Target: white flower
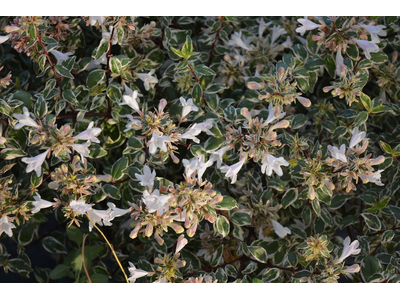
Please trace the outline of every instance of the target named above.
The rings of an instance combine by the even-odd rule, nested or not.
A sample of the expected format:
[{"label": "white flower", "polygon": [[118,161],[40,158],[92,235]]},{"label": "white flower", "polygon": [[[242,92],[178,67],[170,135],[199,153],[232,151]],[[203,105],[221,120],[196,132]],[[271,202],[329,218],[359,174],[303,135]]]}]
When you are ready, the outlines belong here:
[{"label": "white flower", "polygon": [[100,143],[100,140],[96,137],[101,133],[102,129],[100,128],[93,128],[94,124],[94,123],[92,120],[89,124],[89,125],[86,130],[73,137],[74,140],[89,140],[95,143]]},{"label": "white flower", "polygon": [[277,158],[273,156],[268,153],[267,152],[262,161],[262,165],[261,169],[262,173],[266,173],[267,176],[271,176],[273,171],[279,176],[283,176],[283,170],[282,172],[281,166],[289,166],[289,163],[282,157]]},{"label": "white flower", "polygon": [[134,119],[132,115],[127,115],[123,116],[126,117],[131,121],[127,124],[126,125],[126,129],[123,131],[126,132],[130,130],[133,129],[137,130],[142,128],[143,127],[140,120],[136,119]]},{"label": "white flower", "polygon": [[137,90],[133,91],[125,84],[124,83],[125,89],[125,95],[123,95],[123,100],[125,101],[118,104],[121,105],[127,105],[131,107],[133,109],[140,114],[140,109],[138,103],[138,96],[139,94]]},{"label": "white flower", "polygon": [[267,23],[266,24],[262,18],[256,20],[259,22],[258,33],[259,37],[261,38],[265,30],[271,22]]},{"label": "white flower", "polygon": [[285,48],[291,48],[293,46],[293,42],[291,40],[290,36],[287,36],[286,41],[281,44],[281,46],[283,46]]},{"label": "white flower", "polygon": [[380,186],[384,186],[384,185],[381,181],[381,172],[385,171],[384,170],[380,170],[370,175],[366,175],[366,180],[363,180],[363,183],[369,183],[367,182],[375,183],[375,184]]},{"label": "white flower", "polygon": [[26,172],[29,173],[33,171],[34,170],[39,178],[42,172],[42,168],[41,167],[45,160],[49,150],[47,150],[44,152],[34,157],[26,158],[22,158],[21,160],[28,165],[26,169]]},{"label": "white flower", "polygon": [[121,209],[116,207],[114,203],[108,202],[107,205],[109,208],[108,210],[110,218],[108,221],[112,221],[114,218],[122,216],[130,212],[132,210],[130,209]]},{"label": "white flower", "polygon": [[238,34],[238,32],[234,32],[231,36],[231,40],[229,40],[229,45],[232,46],[238,46],[246,50],[250,50],[250,46],[243,41],[241,37],[242,33],[241,30]]},{"label": "white flower", "polygon": [[346,152],[345,147],[346,147],[343,143],[340,148],[340,150],[335,146],[328,145],[328,149],[331,153],[333,158],[340,160],[345,163],[347,163],[347,157],[345,153]]},{"label": "white flower", "polygon": [[339,76],[341,76],[341,66],[344,66],[344,62],[341,51],[341,46],[339,46],[339,47],[336,54],[336,74]]},{"label": "white flower", "polygon": [[350,132],[352,135],[349,145],[349,148],[353,148],[358,145],[361,141],[366,140],[368,140],[364,137],[366,136],[366,132],[359,132],[357,125],[352,131],[350,128]]},{"label": "white flower", "polygon": [[87,66],[85,70],[88,71],[95,69],[101,68],[100,64],[106,65],[107,63],[107,57],[105,52],[100,58],[96,60],[92,60],[88,66]]},{"label": "white flower", "polygon": [[42,199],[40,195],[37,193],[36,192],[36,196],[33,197],[35,201],[30,202],[34,205],[34,209],[30,212],[34,214],[40,211],[40,210],[54,205],[58,203],[54,202],[52,202]]},{"label": "white flower", "polygon": [[82,215],[80,214],[84,214],[92,209],[90,205],[86,203],[81,199],[77,200],[74,200],[69,203],[70,208],[77,214]]},{"label": "white flower", "polygon": [[317,24],[307,19],[300,18],[302,19],[297,19],[297,20],[302,26],[297,28],[295,31],[301,34],[302,37],[306,31],[315,29],[321,26],[320,24]]},{"label": "white flower", "polygon": [[152,76],[155,72],[155,70],[153,68],[148,74],[144,73],[138,73],[136,74],[139,78],[140,79],[144,82],[144,86],[147,91],[150,89],[150,84],[154,84],[158,83],[158,79],[156,77],[152,77]]},{"label": "white flower", "polygon": [[139,184],[143,186],[145,186],[151,191],[153,187],[154,181],[156,176],[156,172],[154,169],[153,172],[152,172],[149,166],[145,165],[143,169],[143,175],[135,174],[135,177],[139,180],[140,180]]},{"label": "white flower", "polygon": [[349,237],[346,237],[344,241],[343,242],[344,247],[341,256],[333,263],[335,264],[340,263],[349,256],[354,254],[355,255],[359,254],[361,251],[361,249],[357,249],[357,248],[359,245],[359,244],[358,240],[353,241],[350,245],[350,241],[351,241]]},{"label": "white flower", "polygon": [[231,184],[235,183],[237,179],[237,175],[244,163],[247,159],[247,155],[244,155],[242,159],[238,162],[235,164],[231,166],[224,166],[220,168],[221,170],[221,172],[226,173],[225,176],[227,178],[231,178]]},{"label": "white flower", "polygon": [[272,33],[271,44],[275,42],[281,35],[286,33],[286,30],[282,27],[278,25],[272,27]]},{"label": "white flower", "polygon": [[360,266],[358,264],[354,264],[352,265],[347,267],[342,270],[341,273],[343,273],[347,275],[349,274],[358,273],[360,270]]},{"label": "white flower", "polygon": [[166,283],[166,278],[162,278],[162,279],[157,280],[152,283]]},{"label": "white flower", "polygon": [[140,269],[136,269],[136,267],[130,262],[129,261],[129,265],[130,267],[128,269],[130,273],[130,277],[127,279],[132,283],[133,283],[137,280],[136,279],[147,275],[150,273]]},{"label": "white flower", "polygon": [[90,16],[89,19],[90,25],[94,26],[98,21],[100,23],[98,24],[103,24],[105,18],[103,17],[105,16]]},{"label": "white flower", "polygon": [[88,215],[92,222],[89,222],[89,231],[92,231],[94,225],[91,223],[102,225],[104,224],[106,226],[111,226],[112,224],[110,221],[110,211],[108,210],[97,210],[90,207],[91,208],[86,211]]},{"label": "white flower", "polygon": [[147,190],[143,192],[143,201],[147,207],[149,212],[151,213],[157,211],[158,211],[159,215],[162,215],[166,209],[167,210],[169,207],[169,205],[167,201],[169,200],[171,196],[169,195],[160,195],[160,193],[158,189],[156,189],[151,193],[150,194]]},{"label": "white flower", "polygon": [[360,26],[364,28],[370,33],[371,37],[371,42],[374,43],[378,43],[380,42],[380,38],[377,36],[386,36],[387,34],[385,30],[382,30],[387,27],[383,25],[372,26],[374,25],[362,25]]},{"label": "white flower", "polygon": [[217,168],[220,168],[223,161],[223,157],[225,153],[226,153],[229,148],[229,146],[226,146],[216,151],[206,151],[206,152],[211,154],[209,161],[217,161]]},{"label": "white flower", "polygon": [[284,227],[278,222],[274,220],[271,220],[273,225],[273,228],[275,232],[280,238],[284,238],[287,234],[291,234],[291,230],[289,228],[285,227]]},{"label": "white flower", "polygon": [[63,53],[54,49],[50,51],[54,56],[57,60],[57,65],[60,65],[63,61],[68,60],[70,55],[72,55],[72,53],[71,52]]},{"label": "white flower", "polygon": [[15,126],[14,129],[19,129],[23,127],[24,126],[36,127],[40,127],[31,117],[30,119],[30,114],[27,108],[25,107],[23,107],[23,114],[13,114],[13,115],[17,120],[18,118],[18,122]]},{"label": "white flower", "polygon": [[202,131],[201,129],[197,127],[197,123],[195,123],[190,129],[183,134],[178,137],[181,139],[192,139],[194,142],[199,143],[200,141],[196,136],[200,134]]},{"label": "white flower", "polygon": [[205,160],[205,158],[203,154],[199,157],[198,161],[197,172],[198,176],[198,180],[199,184],[202,180],[202,177],[207,168],[211,166],[213,164],[213,160],[209,159],[206,163]]},{"label": "white flower", "polygon": [[201,131],[207,133],[205,134],[213,136],[216,135],[209,130],[213,127],[213,125],[214,119],[207,119],[206,121],[199,123],[197,123],[196,128],[200,129]]},{"label": "white flower", "polygon": [[91,145],[91,141],[89,140],[83,144],[73,144],[73,149],[81,155],[82,162],[83,160],[84,162],[84,157],[89,157],[89,155],[90,151],[88,147]]},{"label": "white flower", "polygon": [[[100,41],[100,45],[105,41],[111,42],[110,41],[111,37],[111,33],[113,29],[113,26],[109,26],[109,32],[108,32],[104,30],[102,30],[102,40]],[[117,41],[115,37],[115,34],[114,34],[112,39],[111,41],[112,45],[114,45],[118,42]]]},{"label": "white flower", "polygon": [[380,50],[379,46],[372,42],[371,41],[354,39],[354,40],[360,48],[361,47],[364,51],[364,55],[365,53],[366,58],[371,59],[371,54],[370,56],[371,51],[373,53],[379,52]]},{"label": "white flower", "polygon": [[184,119],[186,115],[187,115],[192,111],[198,111],[199,109],[198,107],[193,104],[193,100],[194,99],[190,98],[186,101],[183,97],[180,97],[179,99],[183,107],[182,108],[182,119]]},{"label": "white flower", "polygon": [[271,101],[268,108],[269,114],[267,120],[261,125],[264,126],[265,126],[270,123],[274,121],[274,120],[278,120],[282,118],[286,115],[286,111],[282,113],[281,108],[279,105],[274,111],[273,103]]},{"label": "white flower", "polygon": [[160,148],[162,152],[167,152],[167,148],[165,143],[171,142],[171,138],[168,136],[163,136],[163,133],[160,134],[162,135],[158,135],[158,134],[153,132],[153,134],[151,140],[149,141],[150,147],[149,145],[149,150],[150,154],[155,154],[157,150],[157,148]]},{"label": "white flower", "polygon": [[11,229],[14,228],[16,228],[14,224],[13,223],[8,221],[8,217],[6,216],[2,216],[0,220],[0,237],[3,232],[4,232],[10,237],[12,237],[13,234]]},{"label": "white flower", "polygon": [[191,178],[194,176],[198,166],[198,159],[196,158],[192,159],[190,161],[186,159],[183,159],[182,162],[185,169],[185,175],[187,178]]},{"label": "white flower", "polygon": [[7,35],[5,36],[0,36],[0,44],[4,43],[5,42],[9,39],[11,35]]},{"label": "white flower", "polygon": [[188,241],[184,236],[182,233],[179,237],[177,242],[175,254],[179,252],[188,242]]}]

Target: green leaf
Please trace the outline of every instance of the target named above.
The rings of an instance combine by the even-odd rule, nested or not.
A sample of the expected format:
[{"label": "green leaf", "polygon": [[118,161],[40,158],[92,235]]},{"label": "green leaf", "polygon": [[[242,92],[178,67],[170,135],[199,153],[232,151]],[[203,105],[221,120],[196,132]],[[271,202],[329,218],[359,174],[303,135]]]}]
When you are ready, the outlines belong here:
[{"label": "green leaf", "polygon": [[119,74],[121,72],[122,66],[121,61],[116,57],[112,57],[110,61],[110,65],[111,71],[115,74]]},{"label": "green leaf", "polygon": [[369,213],[362,213],[361,215],[364,219],[365,222],[370,229],[376,231],[380,230],[381,227],[381,223],[379,219],[376,215]]},{"label": "green leaf", "polygon": [[379,261],[376,257],[372,256],[366,256],[362,261],[360,265],[361,267],[360,273],[364,282],[369,282],[369,278],[374,274],[380,271],[381,267]]},{"label": "green leaf", "polygon": [[221,215],[217,217],[216,224],[216,228],[218,233],[222,235],[223,238],[227,236],[229,233],[230,229],[230,225],[228,220],[225,216]]},{"label": "green leaf", "polygon": [[287,190],[282,199],[282,204],[283,208],[286,208],[297,200],[298,196],[298,189],[296,188],[292,188],[288,190]]},{"label": "green leaf", "polygon": [[291,126],[292,129],[297,129],[303,127],[307,120],[307,117],[303,114],[299,113],[301,114],[296,114],[294,118],[292,119]]},{"label": "green leaf", "polygon": [[364,112],[359,113],[355,120],[353,124],[355,126],[359,126],[365,123],[368,119],[368,112],[362,111]]},{"label": "green leaf", "polygon": [[83,233],[79,228],[74,225],[70,225],[72,226],[67,226],[66,231],[68,237],[71,241],[75,242],[78,246],[79,247],[81,246],[83,239]]},{"label": "green leaf", "polygon": [[194,87],[193,86],[192,96],[195,101],[196,104],[201,104],[202,100],[202,96],[203,92],[200,84],[196,83]]},{"label": "green leaf", "polygon": [[14,159],[15,158],[22,157],[27,155],[24,151],[17,149],[10,148],[6,148],[2,150],[1,149],[0,155],[3,159],[8,160]]},{"label": "green leaf", "polygon": [[216,74],[213,70],[206,66],[202,64],[198,64],[200,65],[196,65],[194,69],[195,72],[201,75],[207,75],[205,76],[212,75],[216,75]]},{"label": "green leaf", "polygon": [[325,66],[325,61],[322,59],[318,57],[310,59],[304,64],[304,68],[310,71],[318,71],[320,68],[321,67]]},{"label": "green leaf", "polygon": [[308,57],[308,53],[306,48],[302,45],[301,44],[297,44],[293,46],[293,52],[298,59],[302,62],[306,62],[305,61]]},{"label": "green leaf", "polygon": [[56,73],[60,76],[72,79],[74,79],[74,77],[66,67],[62,65],[56,65],[55,67]]},{"label": "green leaf", "polygon": [[120,192],[118,188],[114,186],[109,184],[105,184],[103,187],[103,190],[107,195],[108,196],[114,199],[119,200],[121,196],[120,197]]},{"label": "green leaf", "polygon": [[50,236],[43,238],[42,244],[45,249],[46,250],[51,253],[54,254],[66,254],[68,253],[67,250],[64,245],[59,242],[58,240],[51,236]]},{"label": "green leaf", "polygon": [[95,57],[95,61],[96,60],[100,59],[101,56],[107,52],[108,52],[110,46],[110,42],[108,40],[104,40],[97,49]]},{"label": "green leaf", "polygon": [[227,87],[222,84],[212,84],[208,86],[205,92],[211,94],[217,93],[225,89],[227,89],[225,88]]},{"label": "green leaf", "polygon": [[68,89],[69,90],[64,90],[62,94],[63,99],[64,99],[70,103],[74,105],[78,105],[79,103],[74,92],[72,90]]},{"label": "green leaf", "polygon": [[389,154],[392,154],[393,152],[393,151],[389,144],[386,143],[382,141],[380,141],[381,146],[384,151]]},{"label": "green leaf", "polygon": [[206,141],[204,146],[205,150],[209,151],[218,149],[224,143],[226,139],[225,138],[221,138],[213,136],[212,136]]},{"label": "green leaf", "polygon": [[24,246],[28,244],[33,240],[35,228],[34,224],[31,221],[23,226],[18,234],[18,244],[22,246]]},{"label": "green leaf", "polygon": [[181,51],[172,47],[170,47],[170,50],[178,56],[182,58],[186,57],[185,56]]},{"label": "green leaf", "polygon": [[358,60],[359,56],[358,46],[357,48],[357,46],[352,44],[348,44],[347,47],[347,48],[346,52],[349,57],[354,60]]},{"label": "green leaf", "polygon": [[280,270],[276,268],[269,268],[262,277],[262,281],[265,283],[271,282],[278,278],[280,275]]},{"label": "green leaf", "polygon": [[183,44],[182,53],[183,54],[185,59],[189,59],[193,52],[193,44],[191,39],[189,35],[186,36],[186,41],[184,45]]},{"label": "green leaf", "polygon": [[7,261],[7,266],[10,270],[11,272],[18,273],[24,272],[28,273],[32,271],[31,267],[30,266],[27,262],[20,258],[16,258]]},{"label": "green leaf", "polygon": [[294,55],[289,54],[285,54],[283,57],[283,62],[290,68],[294,69],[295,67],[295,60],[293,56]]},{"label": "green leaf", "polygon": [[278,191],[284,191],[285,189],[285,185],[283,181],[281,179],[277,178],[270,178],[268,182],[268,187],[271,188],[272,188]]},{"label": "green leaf", "polygon": [[98,85],[105,77],[105,71],[103,70],[95,70],[90,73],[89,74],[87,78],[87,87],[91,89],[92,88]]},{"label": "green leaf", "polygon": [[245,212],[241,211],[237,211],[233,213],[232,213],[230,217],[230,221],[236,225],[239,226],[244,226],[251,225],[252,220],[250,216]]},{"label": "green leaf", "polygon": [[68,271],[70,268],[70,266],[65,265],[61,264],[59,265],[58,265],[51,271],[49,275],[50,279],[55,280],[60,279],[66,276]]},{"label": "green leaf", "polygon": [[346,202],[348,200],[352,198],[354,196],[347,194],[340,194],[336,195],[332,198],[331,203],[329,207],[330,208],[334,210],[336,210],[343,206]]},{"label": "green leaf", "polygon": [[229,196],[224,196],[222,201],[216,204],[215,207],[216,209],[221,210],[230,210],[234,208],[238,208],[238,205],[235,199]]},{"label": "green leaf", "polygon": [[267,263],[268,257],[266,250],[263,247],[259,246],[249,246],[248,248],[254,258],[258,261],[263,263]]},{"label": "green leaf", "polygon": [[367,111],[371,111],[370,110],[372,107],[372,102],[369,96],[361,92],[360,98],[362,103]]},{"label": "green leaf", "polygon": [[377,64],[380,64],[386,62],[388,59],[388,57],[384,52],[380,51],[381,52],[374,53],[370,53],[371,57],[371,59],[370,60]]},{"label": "green leaf", "polygon": [[386,231],[382,234],[381,241],[383,244],[386,243],[390,242],[393,239],[394,235],[394,231],[392,230],[388,230]]},{"label": "green leaf", "polygon": [[390,211],[395,219],[398,221],[400,221],[400,208],[395,206],[390,205],[386,207],[390,210]]},{"label": "green leaf", "polygon": [[43,97],[39,97],[36,102],[34,108],[35,114],[40,118],[42,118],[47,114],[48,110],[46,101]]}]

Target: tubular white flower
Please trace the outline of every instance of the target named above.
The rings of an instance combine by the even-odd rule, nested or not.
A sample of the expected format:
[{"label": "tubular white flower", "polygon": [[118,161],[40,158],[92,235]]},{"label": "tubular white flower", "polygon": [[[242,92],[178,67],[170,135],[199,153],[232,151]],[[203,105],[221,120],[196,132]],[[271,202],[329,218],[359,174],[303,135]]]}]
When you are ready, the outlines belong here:
[{"label": "tubular white flower", "polygon": [[375,183],[375,184],[380,186],[384,186],[384,185],[381,181],[381,172],[385,171],[384,170],[380,170],[370,175],[366,175],[366,180],[363,180],[363,183],[369,183],[367,182]]},{"label": "tubular white flower", "polygon": [[56,202],[52,202],[42,199],[40,195],[37,193],[36,192],[36,196],[33,197],[35,201],[30,202],[34,205],[34,209],[30,212],[33,214],[37,213],[38,212],[42,209],[47,208],[56,204],[58,203]]},{"label": "tubular white flower", "polygon": [[286,30],[282,27],[278,25],[272,27],[272,33],[271,44],[275,42],[281,35],[287,33]]},{"label": "tubular white flower", "polygon": [[[268,109],[269,112],[267,120],[262,124],[262,126],[266,126],[267,125],[275,120],[278,120],[282,118],[286,115],[286,112],[283,112],[282,113],[280,105],[277,109],[274,110],[273,104],[274,103],[270,102]],[[277,116],[275,116],[275,114],[277,111]]]},{"label": "tubular white flower", "polygon": [[345,153],[346,152],[345,147],[346,147],[343,143],[340,148],[340,150],[335,146],[328,145],[328,149],[331,153],[333,158],[340,160],[345,163],[347,163],[347,157]]},{"label": "tubular white flower", "polygon": [[274,220],[270,220],[272,221],[273,228],[275,232],[280,238],[284,238],[287,234],[291,234],[291,230],[289,228],[285,227],[284,227],[278,222]]},{"label": "tubular white flower", "polygon": [[297,19],[297,20],[302,26],[297,28],[295,31],[301,34],[302,37],[306,31],[315,29],[321,26],[320,24],[317,24],[307,19],[300,18],[302,19]]},{"label": "tubular white flower", "polygon": [[69,203],[70,208],[72,209],[74,213],[81,215],[86,213],[87,212],[92,209],[90,205],[86,203],[81,199],[77,200],[74,200]]},{"label": "tubular white flower", "polygon": [[[110,41],[111,37],[111,33],[113,29],[113,26],[109,26],[109,32],[108,32],[104,30],[102,30],[102,40],[100,41],[100,45],[105,41],[111,42]],[[111,41],[112,45],[115,45],[117,43],[117,39],[115,38],[115,34],[114,34]]]},{"label": "tubular white flower", "polygon": [[181,251],[184,246],[188,243],[188,241],[184,236],[182,233],[179,237],[177,242],[175,254]]},{"label": "tubular white flower", "polygon": [[349,148],[353,148],[358,145],[361,141],[367,140],[369,140],[365,138],[366,134],[366,132],[361,132],[359,131],[357,125],[352,131],[350,128],[350,132],[352,135],[349,145]]},{"label": "tubular white flower", "polygon": [[366,58],[371,59],[371,57],[370,52],[375,53],[380,51],[380,48],[376,44],[371,41],[354,39],[358,46],[362,48],[366,57]]},{"label": "tubular white flower", "polygon": [[342,270],[341,272],[345,274],[349,274],[358,273],[360,270],[360,266],[358,264],[354,264],[352,265],[347,267]]},{"label": "tubular white flower", "polygon": [[128,105],[138,113],[141,114],[140,109],[138,103],[138,98],[139,94],[137,90],[133,91],[125,84],[124,83],[125,91],[125,95],[123,95],[123,100],[125,101],[118,104],[121,105]]},{"label": "tubular white flower", "polygon": [[250,50],[250,46],[243,41],[241,37],[242,36],[242,32],[241,31],[239,32],[235,32],[231,35],[231,39],[228,44],[231,46],[238,46],[246,50]]},{"label": "tubular white flower", "polygon": [[220,168],[223,161],[223,157],[225,153],[226,153],[229,148],[229,146],[226,146],[216,151],[206,151],[206,152],[211,154],[209,161],[216,161],[217,163],[217,168]]},{"label": "tubular white flower", "polygon": [[94,124],[94,123],[92,120],[89,124],[88,128],[84,131],[73,137],[74,140],[89,140],[95,143],[100,143],[100,140],[96,137],[101,133],[102,129],[100,128],[93,128]]},{"label": "tubular white flower", "polygon": [[2,216],[0,220],[0,237],[3,232],[4,232],[10,237],[12,237],[13,234],[11,229],[16,228],[14,224],[13,223],[8,221],[8,217],[6,216]]},{"label": "tubular white flower", "polygon": [[191,178],[194,176],[198,166],[198,158],[194,158],[190,160],[190,161],[186,159],[183,159],[182,162],[185,169],[185,176],[190,179]]},{"label": "tubular white flower", "polygon": [[11,36],[12,35],[7,35],[5,36],[0,36],[0,44],[1,44],[7,41]]},{"label": "tubular white flower", "polygon": [[352,255],[356,255],[360,253],[362,249],[358,249],[356,248],[360,245],[359,244],[358,240],[354,240],[350,245],[350,237],[346,237],[344,241],[343,242],[344,247],[341,256],[336,260],[335,260],[334,264],[340,263],[344,260],[349,256]]},{"label": "tubular white flower", "polygon": [[18,118],[18,122],[14,127],[14,129],[19,129],[23,127],[24,126],[36,127],[40,127],[30,116],[30,114],[27,108],[25,107],[23,107],[23,114],[13,114],[13,115],[17,120]]},{"label": "tubular white flower", "polygon": [[279,176],[283,176],[283,170],[282,172],[281,166],[289,166],[289,163],[282,157],[277,158],[273,156],[268,153],[267,152],[262,161],[261,171],[267,175],[267,176],[271,176],[273,171]]},{"label": "tubular white flower", "polygon": [[127,279],[132,283],[134,283],[138,278],[143,277],[149,274],[150,273],[140,269],[138,269],[130,262],[129,261],[129,266],[128,270],[130,273],[130,277]]},{"label": "tubular white flower", "polygon": [[150,191],[152,190],[154,182],[156,176],[156,172],[155,170],[151,171],[150,167],[147,165],[145,165],[143,169],[143,175],[137,174],[135,174],[135,177],[139,180],[140,180],[139,184],[142,186],[145,186]]},{"label": "tubular white flower", "polygon": [[150,89],[150,84],[154,84],[158,83],[158,79],[157,78],[152,76],[155,72],[155,71],[153,68],[148,74],[144,73],[138,73],[136,74],[140,80],[141,79],[144,83],[144,86],[147,91]]},{"label": "tubular white flower", "polygon": [[125,115],[122,117],[126,117],[131,121],[127,124],[126,125],[126,129],[123,131],[126,132],[132,129],[137,130],[142,128],[143,127],[141,121],[137,119],[133,118],[133,116],[131,115]]},{"label": "tubular white flower", "polygon": [[291,40],[290,36],[287,36],[286,41],[281,44],[284,48],[291,48],[293,46],[293,42]]},{"label": "tubular white flower", "polygon": [[336,56],[336,75],[342,77],[341,66],[344,66],[344,62],[343,57],[341,51],[341,46],[340,46],[337,51]]},{"label": "tubular white flower", "polygon": [[92,60],[89,65],[84,69],[87,71],[92,71],[90,70],[101,68],[101,64],[106,65],[107,63],[107,57],[105,52],[100,58],[96,60]]},{"label": "tubular white flower", "polygon": [[103,24],[105,19],[104,16],[91,16],[90,15],[89,20],[90,25],[94,26],[97,22],[101,25],[102,24]]},{"label": "tubular white flower", "polygon": [[192,139],[194,142],[199,143],[200,141],[196,136],[200,134],[202,131],[199,127],[198,129],[196,122],[190,129],[183,134],[178,137],[181,139]]},{"label": "tubular white flower", "polygon": [[158,211],[159,215],[161,216],[164,212],[164,211],[168,209],[169,205],[167,201],[169,200],[171,196],[169,195],[160,195],[160,193],[158,189],[156,189],[151,193],[150,194],[147,190],[143,192],[143,201],[147,207],[149,212],[152,213],[156,211]]},{"label": "tubular white flower", "polygon": [[110,218],[111,219],[107,220],[111,222],[114,218],[119,217],[131,212],[131,209],[123,209],[117,208],[115,204],[111,202],[108,202],[107,205],[109,207],[108,211]]},{"label": "tubular white flower", "polygon": [[248,154],[244,155],[242,159],[241,159],[235,164],[231,166],[224,166],[220,168],[221,170],[221,172],[226,173],[225,176],[227,178],[231,178],[231,184],[235,183],[237,179],[237,175],[240,170],[247,159],[247,155]]},{"label": "tubular white flower", "polygon": [[207,119],[206,121],[199,123],[197,123],[196,128],[200,129],[201,131],[206,133],[208,135],[214,136],[216,135],[209,130],[213,127],[213,125],[214,119]]},{"label": "tubular white flower", "polygon": [[45,160],[49,150],[47,150],[44,152],[34,157],[26,158],[22,158],[21,161],[27,164],[26,172],[29,173],[33,171],[34,170],[39,178],[42,172],[42,168],[41,167]]},{"label": "tubular white flower", "polygon": [[160,134],[162,135],[158,135],[158,134],[153,132],[153,134],[151,139],[149,142],[149,150],[150,154],[155,154],[157,150],[157,148],[160,148],[162,152],[167,152],[167,147],[165,143],[171,142],[171,138],[168,136],[163,136],[163,133]]},{"label": "tubular white flower", "polygon": [[54,56],[57,60],[57,65],[59,65],[64,61],[69,59],[69,56],[73,54],[74,53],[69,52],[65,53],[63,53],[57,50],[54,49],[50,51]]},{"label": "tubular white flower", "polygon": [[199,109],[198,107],[193,104],[193,100],[194,99],[190,98],[186,101],[183,97],[180,97],[179,99],[181,103],[182,107],[182,119],[184,119],[186,115],[187,115],[192,111],[198,111]]},{"label": "tubular white flower", "polygon": [[91,145],[91,141],[89,140],[82,144],[73,144],[73,149],[81,155],[82,162],[83,160],[84,162],[84,157],[89,157],[89,155],[90,151],[88,147]]},{"label": "tubular white flower", "polygon": [[91,208],[86,211],[88,215],[92,222],[89,222],[89,231],[93,231],[92,230],[94,226],[92,223],[107,226],[111,226],[112,224],[110,221],[110,211],[108,210],[97,210],[90,207]]},{"label": "tubular white flower", "polygon": [[362,25],[360,26],[364,28],[370,33],[371,37],[371,42],[374,43],[378,43],[380,42],[380,38],[377,36],[386,36],[387,34],[388,33],[383,29],[387,27],[383,25],[375,25],[377,26],[371,25]]}]

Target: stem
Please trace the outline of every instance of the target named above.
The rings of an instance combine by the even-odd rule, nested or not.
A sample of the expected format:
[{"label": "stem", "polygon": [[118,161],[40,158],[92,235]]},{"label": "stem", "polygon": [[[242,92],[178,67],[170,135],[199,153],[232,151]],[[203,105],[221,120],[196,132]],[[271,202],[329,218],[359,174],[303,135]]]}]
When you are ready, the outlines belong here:
[{"label": "stem", "polygon": [[[188,61],[187,59],[184,59],[188,66],[195,79],[198,84],[200,84],[200,82],[194,71],[192,67]],[[204,96],[204,90],[202,93],[202,98],[205,105],[206,106],[207,106],[207,102]]]},{"label": "stem", "polygon": [[[46,48],[43,43],[42,38],[36,25],[34,25],[38,40],[43,50],[45,55],[54,74],[55,78],[56,81],[59,87],[60,92],[60,96],[62,96],[63,90],[61,84],[61,80],[58,76],[56,72],[55,68],[52,62],[48,52],[47,52]],[[72,111],[73,112],[75,113],[75,111],[72,106],[68,101],[67,103],[68,105]]]},{"label": "stem", "polygon": [[86,215],[89,220],[92,224],[99,232],[102,236],[108,245],[112,252],[117,262],[125,277],[127,283],[129,283],[129,280],[118,258],[115,252],[113,247],[108,240],[101,230],[99,229],[91,219],[87,213],[86,214]]},{"label": "stem", "polygon": [[216,35],[214,40],[212,46],[209,59],[208,64],[208,66],[210,66],[214,51],[216,42],[218,39],[220,30],[221,30],[223,26],[223,22],[224,18],[223,16],[221,17],[220,18],[220,26],[216,32]]},{"label": "stem", "polygon": [[[113,28],[110,35],[109,46],[109,47],[106,57],[107,55],[107,60],[106,75],[106,89],[107,89],[109,85],[110,71],[110,66],[111,50],[113,37],[115,29],[115,26],[117,22],[116,21],[113,25]],[[111,101],[106,92],[106,97],[108,104],[108,111],[111,115],[112,108]],[[103,122],[105,119],[102,121]]]},{"label": "stem", "polygon": [[93,283],[92,282],[87,269],[86,266],[84,254],[84,249],[86,237],[89,235],[85,234],[83,236],[82,249],[82,253],[83,267],[87,277],[89,283]]}]

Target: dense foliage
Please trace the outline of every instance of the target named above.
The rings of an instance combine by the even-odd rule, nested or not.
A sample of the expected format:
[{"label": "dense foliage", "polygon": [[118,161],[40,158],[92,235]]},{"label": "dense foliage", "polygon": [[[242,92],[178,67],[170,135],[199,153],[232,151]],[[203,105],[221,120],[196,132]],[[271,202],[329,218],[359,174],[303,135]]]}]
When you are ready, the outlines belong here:
[{"label": "dense foliage", "polygon": [[[400,281],[400,213],[399,202],[400,110],[399,43],[398,32],[400,23],[397,17],[181,17],[2,17],[0,44],[0,263],[7,276],[12,272],[37,281],[104,282],[396,282]],[[38,244],[39,257],[30,256],[29,248]],[[51,267],[40,267],[45,259]]]}]

